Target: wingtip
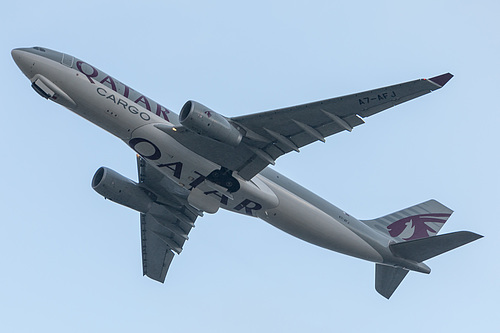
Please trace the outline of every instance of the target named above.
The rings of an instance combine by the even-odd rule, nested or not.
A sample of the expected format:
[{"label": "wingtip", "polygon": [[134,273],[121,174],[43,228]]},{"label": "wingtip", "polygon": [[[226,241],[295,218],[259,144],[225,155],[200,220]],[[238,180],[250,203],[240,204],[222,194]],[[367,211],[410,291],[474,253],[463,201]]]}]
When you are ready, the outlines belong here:
[{"label": "wingtip", "polygon": [[450,73],[446,73],[429,79],[429,81],[430,81],[436,84],[441,87],[442,87],[454,76]]},{"label": "wingtip", "polygon": [[474,241],[482,238],[485,236],[476,233],[467,231],[468,235],[469,234],[471,239],[473,239],[470,241]]}]

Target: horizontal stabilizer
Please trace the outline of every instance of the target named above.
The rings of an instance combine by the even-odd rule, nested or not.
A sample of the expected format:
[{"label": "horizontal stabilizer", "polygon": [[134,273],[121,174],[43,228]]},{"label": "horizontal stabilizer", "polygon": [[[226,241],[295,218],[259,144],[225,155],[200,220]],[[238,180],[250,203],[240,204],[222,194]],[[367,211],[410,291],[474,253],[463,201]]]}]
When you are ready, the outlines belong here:
[{"label": "horizontal stabilizer", "polygon": [[391,266],[387,266],[382,264],[376,264],[376,268],[375,287],[378,293],[385,297],[385,298],[389,299],[394,292],[408,273],[408,270],[401,268]]},{"label": "horizontal stabilizer", "polygon": [[406,259],[412,260],[417,262],[421,262],[471,242],[483,237],[483,236],[467,231],[460,231],[447,234],[418,239],[389,245],[391,252],[396,256]]}]

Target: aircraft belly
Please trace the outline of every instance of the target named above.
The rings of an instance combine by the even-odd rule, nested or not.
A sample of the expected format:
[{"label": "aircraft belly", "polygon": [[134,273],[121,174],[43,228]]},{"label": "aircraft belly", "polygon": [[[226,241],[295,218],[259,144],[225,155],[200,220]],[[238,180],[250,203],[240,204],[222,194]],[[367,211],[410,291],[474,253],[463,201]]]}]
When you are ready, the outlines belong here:
[{"label": "aircraft belly", "polygon": [[[213,213],[217,210],[214,200],[219,202],[219,206],[228,210],[252,216],[260,217],[283,231],[316,245],[335,251],[373,261],[380,261],[382,256],[360,237],[334,218],[301,198],[278,185],[256,176],[252,181],[246,181],[238,177],[241,185],[240,190],[234,193],[226,193],[214,187],[205,179],[212,171],[220,168],[220,166],[192,152],[167,134],[153,126],[160,123],[169,124],[165,120],[125,97],[115,92],[112,88],[95,81],[75,70],[50,61],[41,74],[43,82],[48,84],[52,90],[60,86],[64,87],[64,93],[73,102],[71,110],[123,140],[154,167],[186,189],[198,191],[197,203],[205,195]],[[66,103],[53,99],[54,101],[67,107]]]},{"label": "aircraft belly", "polygon": [[279,201],[279,206],[273,209],[267,210],[259,217],[274,226],[296,237],[321,247],[352,256],[375,262],[380,262],[383,258],[374,248],[348,228],[331,216],[299,197],[276,184],[268,183],[269,186],[278,197]]},{"label": "aircraft belly", "polygon": [[[133,149],[159,171],[182,187],[194,192],[195,200],[190,201],[196,208],[211,207],[203,210],[209,213],[215,213],[218,207],[251,216],[257,216],[258,212],[276,207],[279,201],[275,194],[260,178],[256,177],[251,181],[246,181],[237,176],[236,177],[240,183],[240,190],[231,194],[221,187],[209,182],[206,178],[211,172],[220,168],[220,166],[194,153],[167,134],[152,124],[140,127],[133,131],[131,139],[126,141],[129,145]],[[204,195],[207,199],[205,203],[202,203]],[[219,206],[214,207],[214,199]]]}]

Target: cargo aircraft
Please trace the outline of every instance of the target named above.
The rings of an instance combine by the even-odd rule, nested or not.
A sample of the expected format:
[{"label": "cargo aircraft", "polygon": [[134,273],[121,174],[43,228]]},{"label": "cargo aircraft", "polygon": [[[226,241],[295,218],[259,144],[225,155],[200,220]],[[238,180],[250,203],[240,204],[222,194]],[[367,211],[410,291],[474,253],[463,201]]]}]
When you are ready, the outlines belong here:
[{"label": "cargo aircraft", "polygon": [[90,64],[67,54],[40,47],[12,49],[12,58],[39,95],[65,107],[121,139],[137,153],[138,181],[133,181],[106,167],[99,168],[92,179],[92,188],[106,198],[140,212],[143,274],[163,284],[174,254],[180,254],[196,219],[204,213],[215,213],[220,208],[259,218],[296,237],[321,247],[376,263],[375,288],[383,296],[389,299],[409,271],[431,273],[424,261],[482,237],[472,232],[462,231],[436,235],[453,211],[433,199],[388,215],[370,220],[359,220],[355,218],[270,168],[278,157],[330,136],[343,131],[351,131],[367,117],[443,87],[453,76],[448,73],[427,79],[420,79],[341,97],[237,117],[226,117],[195,101],[186,102],[178,115]]}]

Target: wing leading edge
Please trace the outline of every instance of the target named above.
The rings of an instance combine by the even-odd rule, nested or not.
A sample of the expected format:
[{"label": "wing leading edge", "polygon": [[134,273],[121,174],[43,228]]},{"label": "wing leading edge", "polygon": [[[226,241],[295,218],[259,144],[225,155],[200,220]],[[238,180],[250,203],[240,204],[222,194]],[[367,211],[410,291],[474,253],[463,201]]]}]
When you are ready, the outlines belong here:
[{"label": "wing leading edge", "polygon": [[[429,79],[421,79],[372,90],[336,98],[260,113],[239,117],[232,118],[233,121],[247,130],[247,137],[251,138],[259,136],[265,138],[267,142],[258,143],[258,139],[252,141],[253,146],[269,156],[274,161],[280,156],[293,150],[297,151],[302,147],[316,141],[325,141],[325,137],[344,131],[351,131],[355,127],[364,123],[363,118],[367,117],[440,88],[450,80],[452,75],[448,73]],[[250,161],[239,172],[244,175],[252,175],[261,167],[257,161]]]}]

